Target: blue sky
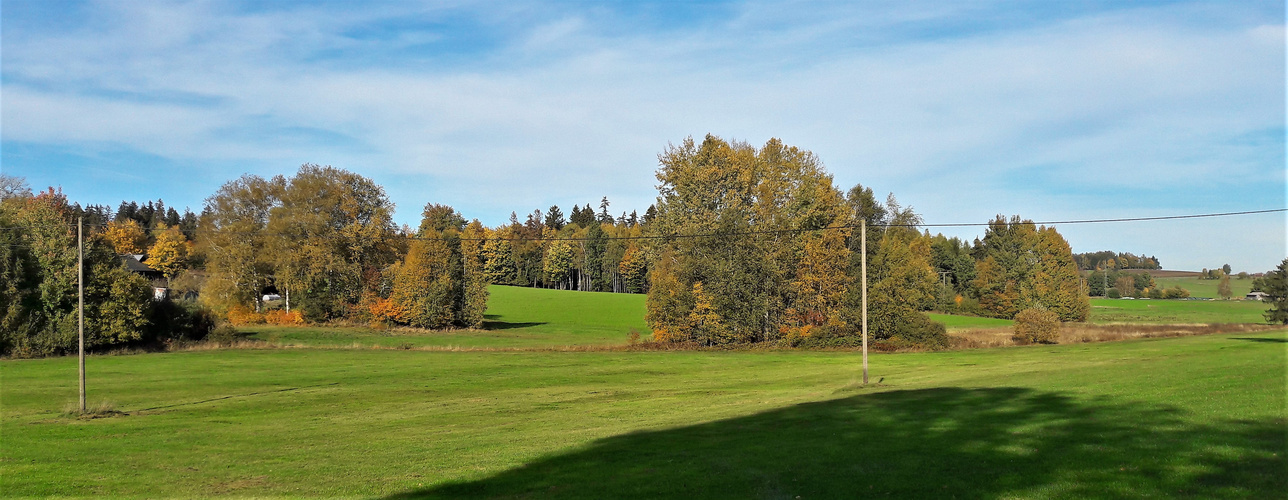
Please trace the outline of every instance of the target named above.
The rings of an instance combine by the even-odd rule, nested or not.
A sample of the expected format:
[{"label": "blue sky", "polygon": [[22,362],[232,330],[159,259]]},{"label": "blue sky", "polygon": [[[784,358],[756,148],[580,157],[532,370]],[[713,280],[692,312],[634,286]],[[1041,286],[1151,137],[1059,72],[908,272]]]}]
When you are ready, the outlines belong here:
[{"label": "blue sky", "polygon": [[[927,222],[984,222],[1000,212],[1040,220],[1148,216],[1285,207],[1285,23],[1283,2],[629,2],[197,2],[0,0],[0,170],[27,178],[34,187],[54,185],[84,204],[156,199],[195,209],[222,183],[243,174],[290,174],[302,163],[328,164],[361,173],[386,186],[400,222],[414,225],[425,202],[446,203],[493,226],[511,213],[611,199],[614,211],[644,210],[654,199],[656,157],[668,144],[710,133],[759,145],[773,136],[818,154],[843,188],[861,182],[915,207]],[[1077,252],[1108,249],[1157,255],[1167,268],[1196,269],[1229,263],[1237,269],[1265,271],[1288,254],[1283,214],[1239,218],[1060,227]],[[982,228],[946,230],[948,234],[975,238]]]}]

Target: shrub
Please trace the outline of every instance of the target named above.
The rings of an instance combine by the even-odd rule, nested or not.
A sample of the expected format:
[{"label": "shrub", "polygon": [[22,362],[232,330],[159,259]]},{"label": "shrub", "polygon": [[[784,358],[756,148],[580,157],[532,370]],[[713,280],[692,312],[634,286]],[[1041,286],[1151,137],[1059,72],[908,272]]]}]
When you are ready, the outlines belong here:
[{"label": "shrub", "polygon": [[214,329],[208,336],[206,340],[223,345],[227,345],[241,338],[237,331],[232,325],[225,324]]},{"label": "shrub", "polygon": [[228,321],[234,326],[242,326],[265,323],[265,316],[246,307],[241,305],[236,305],[229,309],[227,316]]},{"label": "shrub", "polygon": [[264,320],[267,324],[286,326],[301,326],[306,324],[301,314],[297,311],[288,312],[280,309],[270,311],[264,314]]},{"label": "shrub", "polygon": [[1190,295],[1189,291],[1177,285],[1162,291],[1162,298],[1167,299],[1173,299],[1188,298]]},{"label": "shrub", "polygon": [[935,349],[946,348],[949,344],[949,339],[946,333],[946,328],[944,324],[933,321],[926,314],[916,313],[908,315],[897,325],[895,334],[890,337],[890,341],[900,347]]},{"label": "shrub", "polygon": [[1060,330],[1060,323],[1058,315],[1054,312],[1042,309],[1030,308],[1017,313],[1015,319],[1013,340],[1018,344],[1041,343],[1057,343]]},{"label": "shrub", "polygon": [[204,306],[194,301],[186,300],[164,300],[156,303],[152,311],[151,327],[153,332],[152,338],[163,341],[170,340],[200,340],[206,337],[215,327],[216,317],[214,313]]},{"label": "shrub", "polygon": [[1110,288],[1107,293],[1108,298],[1115,299],[1121,298],[1122,296],[1120,292],[1117,288]]}]

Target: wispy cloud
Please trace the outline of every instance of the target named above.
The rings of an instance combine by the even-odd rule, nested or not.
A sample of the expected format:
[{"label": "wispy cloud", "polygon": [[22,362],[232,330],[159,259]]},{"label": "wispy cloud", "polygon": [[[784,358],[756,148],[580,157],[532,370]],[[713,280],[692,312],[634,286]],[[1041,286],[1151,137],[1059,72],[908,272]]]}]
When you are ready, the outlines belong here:
[{"label": "wispy cloud", "polygon": [[[841,183],[864,182],[918,207],[929,220],[982,221],[999,212],[1046,218],[1258,208],[1284,205],[1284,32],[1282,3],[1248,4],[1160,3],[1152,5],[1022,3],[867,4],[727,3],[680,6],[662,4],[621,7],[506,2],[492,5],[307,3],[233,4],[222,2],[96,2],[79,5],[61,23],[7,1],[3,6],[3,166],[38,183],[77,184],[51,157],[7,154],[20,145],[41,145],[31,150],[127,150],[162,167],[201,171],[202,183],[252,172],[285,172],[306,161],[351,168],[384,183],[409,223],[426,201],[445,202],[494,224],[513,211],[611,198],[616,208],[644,208],[652,201],[656,155],[668,142],[709,132],[757,143],[773,136],[819,153]],[[1209,267],[1219,251],[1184,252],[1155,232],[1069,229],[1080,250],[1129,246],[1157,254],[1171,267]],[[1285,254],[1283,217],[1238,223],[1232,240],[1249,270],[1267,267]],[[121,199],[112,182],[80,187],[96,202]],[[182,194],[194,205],[217,186],[192,182]],[[150,188],[162,197],[172,188],[160,183]]]}]

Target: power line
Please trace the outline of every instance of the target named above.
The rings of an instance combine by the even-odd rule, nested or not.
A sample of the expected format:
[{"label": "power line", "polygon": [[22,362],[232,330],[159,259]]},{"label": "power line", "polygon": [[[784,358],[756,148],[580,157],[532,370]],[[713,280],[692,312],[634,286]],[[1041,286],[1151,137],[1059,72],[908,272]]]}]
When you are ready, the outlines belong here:
[{"label": "power line", "polygon": [[[574,237],[563,237],[459,238],[460,241],[579,241],[604,240],[644,240],[675,239],[777,234],[788,234],[839,229],[858,229],[860,224],[845,224],[815,228],[794,228],[679,234],[666,234],[627,236],[606,236],[602,238]],[[1044,221],[1022,221],[1022,223],[1048,226],[1174,220],[1238,216],[1285,212],[1288,208],[1164,216]],[[929,223],[885,224],[878,227],[938,228],[955,227],[990,227],[994,222],[985,223]],[[221,234],[287,237],[296,235],[250,231],[221,231]],[[62,225],[48,225],[46,226],[20,226],[0,227],[0,230],[28,229],[62,227]],[[320,238],[349,239],[353,237],[337,235],[308,235],[300,238]],[[442,237],[424,237],[407,235],[405,239],[414,241],[437,240]],[[91,227],[107,227],[105,224],[86,224]],[[148,231],[159,229],[150,227],[141,229]]]}]

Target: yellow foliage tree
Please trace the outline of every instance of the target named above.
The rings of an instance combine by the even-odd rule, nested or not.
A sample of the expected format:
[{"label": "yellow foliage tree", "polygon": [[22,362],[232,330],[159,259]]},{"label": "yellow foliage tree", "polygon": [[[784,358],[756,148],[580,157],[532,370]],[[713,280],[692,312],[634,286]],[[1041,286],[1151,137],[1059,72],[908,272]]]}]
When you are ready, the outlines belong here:
[{"label": "yellow foliage tree", "polygon": [[406,258],[394,269],[395,277],[389,299],[398,315],[396,320],[401,323],[424,328],[445,328],[455,321],[455,300],[457,296],[455,288],[459,283],[460,275],[453,272],[452,252],[447,241],[437,238],[412,241]]},{"label": "yellow foliage tree", "polygon": [[729,329],[718,312],[713,307],[711,297],[704,291],[702,282],[695,282],[692,288],[692,294],[694,298],[694,306],[688,316],[688,323],[693,339],[705,345],[711,345],[729,343],[732,339]]},{"label": "yellow foliage tree", "polygon": [[103,237],[119,255],[130,254],[143,254],[146,247],[147,237],[140,225],[135,220],[127,220],[122,222],[109,222],[103,233]]},{"label": "yellow foliage tree", "polygon": [[171,278],[187,267],[189,258],[190,244],[177,226],[165,228],[157,234],[156,241],[148,251],[148,265],[164,274],[167,278]]},{"label": "yellow foliage tree", "polygon": [[834,229],[806,235],[802,255],[794,280],[790,284],[793,297],[792,305],[787,311],[788,321],[795,327],[843,326],[840,313],[848,292],[850,280],[847,274],[850,252],[846,245],[849,229]]}]

